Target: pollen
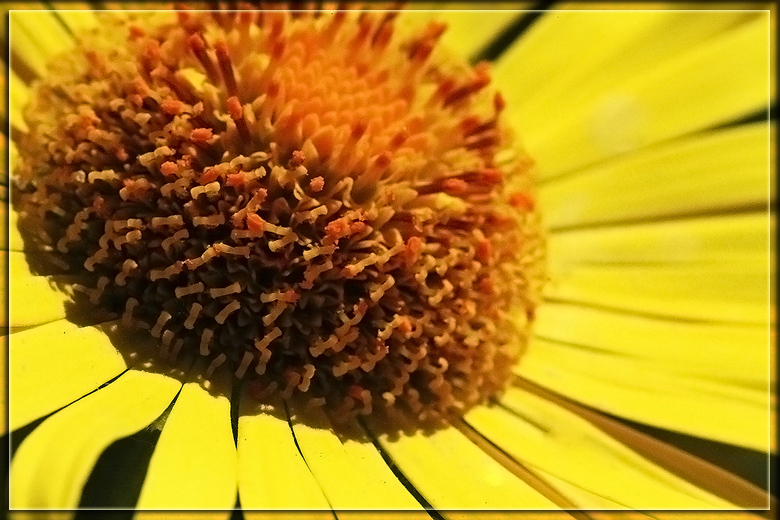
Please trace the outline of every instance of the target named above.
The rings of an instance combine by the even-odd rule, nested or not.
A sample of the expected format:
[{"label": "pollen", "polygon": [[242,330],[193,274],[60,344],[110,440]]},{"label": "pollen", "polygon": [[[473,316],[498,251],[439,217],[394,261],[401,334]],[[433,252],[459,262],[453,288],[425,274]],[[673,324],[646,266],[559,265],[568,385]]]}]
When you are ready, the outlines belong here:
[{"label": "pollen", "polygon": [[436,22],[413,32],[397,21],[398,12],[308,11],[97,13],[99,25],[79,38],[79,48],[51,63],[48,76],[37,83],[25,116],[29,130],[18,141],[21,158],[14,174],[14,204],[30,251],[48,251],[53,271],[69,273],[79,283],[74,298],[127,326],[147,330],[168,360],[202,359],[210,374],[229,369],[257,400],[267,395],[297,396],[343,420],[362,414],[401,411],[423,420],[455,416],[501,392],[524,349],[543,277],[544,242],[533,197],[531,162],[500,119],[506,103],[491,85],[488,64],[470,66],[439,50],[438,42],[446,27]]}]

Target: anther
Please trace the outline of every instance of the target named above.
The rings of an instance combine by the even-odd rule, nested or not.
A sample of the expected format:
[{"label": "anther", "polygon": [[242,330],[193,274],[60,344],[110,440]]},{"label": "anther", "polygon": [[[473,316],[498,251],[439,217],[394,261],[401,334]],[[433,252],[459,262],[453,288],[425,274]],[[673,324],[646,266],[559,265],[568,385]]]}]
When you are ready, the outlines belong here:
[{"label": "anther", "polygon": [[235,374],[238,379],[242,379],[244,376],[250,364],[254,360],[254,356],[250,351],[246,351],[238,368],[236,369]]},{"label": "anther", "polygon": [[233,300],[222,309],[214,318],[217,323],[221,325],[225,322],[228,316],[232,313],[240,309],[241,306],[239,301]]},{"label": "anther", "polygon": [[190,307],[190,311],[188,316],[183,325],[186,329],[190,330],[194,329],[195,322],[199,316],[201,311],[202,311],[203,307],[200,303],[194,302]]},{"label": "anther", "polygon": [[159,316],[157,321],[151,331],[152,336],[156,338],[160,337],[162,330],[164,326],[172,317],[172,315],[166,311],[162,311]]}]

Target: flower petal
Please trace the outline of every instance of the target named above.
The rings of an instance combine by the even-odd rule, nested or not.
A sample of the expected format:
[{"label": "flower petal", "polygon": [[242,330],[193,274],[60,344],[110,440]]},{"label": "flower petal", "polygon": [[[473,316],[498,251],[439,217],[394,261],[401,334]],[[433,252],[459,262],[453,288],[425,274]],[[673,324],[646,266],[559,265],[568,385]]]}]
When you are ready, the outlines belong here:
[{"label": "flower petal", "polygon": [[284,415],[284,404],[280,401],[272,408],[251,405],[248,398],[243,398],[241,405],[241,410],[238,421],[238,485],[241,504],[244,509],[294,509],[298,510],[321,509],[330,509],[330,505],[308,467],[296,445],[290,425]]},{"label": "flower petal", "polygon": [[[769,355],[767,345],[769,337],[768,327],[664,320],[580,306],[575,304],[547,303],[539,308],[534,325],[534,333],[537,338],[555,344],[558,351],[581,350],[628,362],[647,363],[648,374],[658,371],[722,381],[727,384],[752,388],[765,388],[768,383]],[[538,348],[545,348],[541,342]]]},{"label": "flower petal", "polygon": [[[357,509],[365,509],[422,511],[423,508],[397,479],[370,441],[364,438],[342,439],[335,433],[329,420],[322,410],[313,410],[303,411],[302,407],[289,404],[292,417],[292,426],[296,442],[306,463],[319,484],[332,507],[336,510]],[[418,518],[429,518],[424,513]]]},{"label": "flower petal", "polygon": [[[31,93],[29,88],[19,76],[13,70],[8,74],[9,80],[9,100],[8,104],[11,129],[23,132],[27,132],[28,128],[24,120],[23,111],[29,101]],[[15,143],[12,140],[9,144],[9,160],[11,172],[13,171],[18,153]]]},{"label": "flower petal", "polygon": [[[583,84],[594,86],[606,73],[613,81],[618,73],[625,77],[645,70],[650,66],[664,62],[675,56],[680,50],[701,44],[747,21],[756,19],[761,13],[741,12],[714,13],[710,12],[674,12],[680,4],[672,3],[650,6],[643,4],[639,6],[644,12],[626,13],[632,4],[621,5],[619,10],[609,8],[611,4],[590,6],[568,2],[554,5],[556,9],[540,19],[501,58],[497,67],[497,79],[504,79],[501,75],[511,73],[510,64],[521,63],[525,74],[513,76],[513,92],[508,93],[522,112],[546,113],[551,104],[568,101],[569,97],[578,95]],[[547,49],[554,40],[556,52],[551,54]],[[538,78],[545,78],[544,88],[539,88]],[[571,12],[575,9],[585,9],[591,12]],[[587,45],[588,53],[580,52]],[[570,59],[576,53],[577,61]]]},{"label": "flower petal", "polygon": [[56,10],[55,14],[69,31],[77,36],[79,32],[92,28],[98,24],[98,19],[95,13],[90,10],[96,8],[93,4],[82,2],[51,2],[52,8]]},{"label": "flower petal", "polygon": [[[8,354],[8,336],[2,336],[0,339],[0,383],[5,387],[7,383],[6,375]],[[8,417],[8,413],[7,404],[5,399],[0,399],[0,413],[4,417]],[[6,422],[5,420],[0,426],[0,435],[4,435],[7,433]]]},{"label": "flower petal", "polygon": [[615,504],[630,509],[696,509],[729,508],[730,504],[692,485],[646,460],[574,414],[535,396],[510,388],[500,400],[515,412],[496,406],[475,408],[464,417],[466,421],[516,460],[538,471],[547,478],[558,479],[587,492],[567,497],[580,507],[587,509],[614,508]]},{"label": "flower petal", "polygon": [[76,400],[125,371],[128,367],[126,360],[117,350],[105,334],[111,328],[110,324],[81,328],[65,320],[58,321],[12,335],[9,369],[10,383],[9,389],[10,405],[9,426],[13,431]]},{"label": "flower petal", "polygon": [[758,512],[737,511],[731,512],[712,512],[708,513],[691,511],[687,512],[664,511],[662,512],[653,512],[653,518],[656,520],[709,520],[713,519],[720,520],[757,520],[764,517]]},{"label": "flower petal", "polygon": [[17,215],[12,209],[9,213],[7,206],[4,205],[0,207],[0,221],[4,226],[7,222],[7,227],[4,227],[0,235],[5,235],[5,230],[8,229],[8,247],[10,251],[24,251],[24,242],[17,226]]},{"label": "flower petal", "polygon": [[749,213],[635,225],[613,226],[553,233],[550,239],[550,282],[544,294],[553,301],[608,307],[625,312],[644,313],[677,320],[681,319],[729,323],[765,327],[775,318],[770,314],[771,300],[768,289],[772,271],[769,241],[774,225],[774,217],[766,213]]},{"label": "flower petal", "polygon": [[572,302],[676,319],[698,320],[760,325],[768,325],[770,304],[768,289],[770,278],[767,258],[758,258],[751,262],[745,262],[736,265],[688,266],[578,266],[560,270],[550,275],[553,279],[545,290],[545,297],[554,301]]},{"label": "flower petal", "polygon": [[[26,327],[51,322],[66,317],[65,304],[72,300],[67,294],[52,287],[52,278],[44,276],[36,276],[31,273],[24,253],[12,251],[8,253],[0,250],[0,266],[8,265],[8,271],[10,275],[9,308],[8,314],[10,327]],[[4,325],[5,312],[0,312],[0,325]],[[0,304],[0,311],[4,311],[2,302]],[[1,291],[7,287],[0,287]]]},{"label": "flower petal", "polygon": [[534,339],[518,365],[517,373],[539,384],[607,412],[666,428],[763,451],[769,448],[770,400],[768,378],[768,355],[763,359],[765,382],[753,385],[732,380],[728,371],[719,377],[686,373],[684,368],[661,364],[641,357],[632,357],[549,341]]},{"label": "flower petal", "polygon": [[769,195],[769,153],[770,133],[765,122],[700,134],[611,161],[544,184],[539,191],[540,203],[547,217],[547,225],[554,230],[663,217],[676,217],[700,213],[766,205]]},{"label": "flower petal", "polygon": [[[73,39],[56,17],[53,12],[46,10],[17,11],[9,13],[10,39],[12,56],[11,65],[21,74],[23,69],[18,69],[17,64],[30,69],[39,76],[45,76],[47,62],[57,54],[63,52],[73,44]],[[33,78],[22,78],[28,80]]]},{"label": "flower petal", "polygon": [[744,13],[714,12],[701,13],[645,11],[550,12],[531,28],[500,61],[496,68],[496,83],[505,85],[512,127],[525,131],[526,146],[538,163],[541,178],[550,178],[611,156],[715,125],[767,107],[769,100],[769,12]]},{"label": "flower petal", "polygon": [[[195,512],[191,511],[134,511],[133,520],[221,520],[230,515],[231,511],[199,511]],[[60,520],[58,519],[48,519],[51,520]]]},{"label": "flower petal", "polygon": [[[8,32],[7,31],[8,27],[6,22],[9,20],[10,10],[34,10],[49,9],[46,5],[40,2],[3,2],[0,6],[0,40],[7,41]],[[2,61],[6,61],[4,57]]]},{"label": "flower petal", "polygon": [[107,386],[74,403],[47,419],[23,441],[12,462],[10,481],[11,485],[10,502],[12,509],[72,509],[77,506],[82,488],[102,451],[115,441],[132,434],[149,425],[167,408],[181,386],[180,382],[166,374],[131,369]]},{"label": "flower petal", "polygon": [[[5,195],[4,200],[7,200],[7,185],[9,181],[8,168],[5,162],[0,167],[0,189],[2,189]],[[7,153],[9,152],[7,138],[4,133],[0,133],[0,156],[7,157]],[[7,92],[5,89],[5,78],[0,81],[0,95],[6,96]],[[0,121],[6,122],[5,106],[0,109]]]},{"label": "flower petal", "polygon": [[[601,431],[652,462],[680,477],[685,481],[742,508],[749,509],[761,509],[773,504],[767,489],[744,479],[673,444],[668,443],[625,423],[541,387],[521,377],[516,377],[513,381],[513,386],[573,413]],[[764,459],[768,462],[768,454],[763,454]]]},{"label": "flower petal", "polygon": [[[337,520],[335,514],[331,510],[323,511],[303,511],[299,510],[289,511],[276,510],[262,511],[252,511],[244,509],[242,512],[245,520]],[[342,516],[340,511],[339,520]]]},{"label": "flower petal", "polygon": [[237,485],[237,458],[230,420],[230,402],[224,391],[230,387],[217,379],[217,383],[191,381],[184,384],[165,423],[151,459],[137,505],[137,509],[210,509],[223,510],[221,518],[227,519],[236,501]]},{"label": "flower petal", "polygon": [[[435,509],[557,509],[556,505],[517,477],[474,444],[457,429],[448,427],[430,432],[417,431],[411,434],[402,433],[394,436],[384,433],[377,436],[379,443],[410,482]],[[381,431],[374,424],[371,429],[375,432]],[[475,475],[479,475],[479,479],[475,480]]]},{"label": "flower petal", "polygon": [[[698,264],[703,266],[713,264],[726,264],[759,257],[767,259],[769,252],[769,237],[774,236],[775,216],[763,212],[755,213],[716,216],[632,225],[617,225],[553,233],[548,238],[549,260],[553,266],[560,266],[596,264],[626,265],[633,264]],[[587,244],[587,249],[581,246]]]}]

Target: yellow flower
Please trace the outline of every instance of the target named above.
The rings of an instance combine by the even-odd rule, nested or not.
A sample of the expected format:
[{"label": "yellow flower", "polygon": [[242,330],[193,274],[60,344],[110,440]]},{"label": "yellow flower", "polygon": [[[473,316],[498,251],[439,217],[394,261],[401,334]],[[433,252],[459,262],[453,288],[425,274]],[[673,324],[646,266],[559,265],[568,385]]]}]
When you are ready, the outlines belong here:
[{"label": "yellow flower", "polygon": [[[474,406],[448,426],[431,431],[385,432],[370,421],[353,421],[334,430],[324,414],[277,400],[274,414],[229,391],[229,382],[141,364],[129,352],[142,351],[148,336],[118,337],[110,324],[83,326],[69,313],[71,297],[50,287],[70,281],[57,275],[36,275],[35,255],[26,252],[11,208],[8,249],[0,257],[9,265],[9,423],[13,448],[9,500],[14,509],[72,509],[80,506],[230,510],[239,502],[247,519],[263,509],[323,509],[309,516],[364,516],[347,510],[413,510],[403,516],[461,518],[464,514],[446,510],[732,510],[768,508],[765,490],[704,460],[718,457],[701,448],[722,449],[763,465],[776,450],[769,431],[775,403],[774,350],[770,239],[775,213],[770,211],[770,144],[774,126],[766,113],[775,93],[770,77],[770,11],[669,11],[658,5],[646,10],[589,10],[560,4],[550,12],[406,12],[398,18],[399,27],[436,17],[450,23],[442,45],[461,55],[493,61],[491,75],[506,100],[506,117],[537,164],[538,198],[548,232],[548,282],[534,320],[532,341],[513,370],[512,385],[489,405]],[[21,113],[29,98],[28,82],[45,75],[46,63],[99,19],[89,12],[11,12],[9,155],[19,155],[14,143],[27,130]],[[573,512],[549,516],[598,518],[609,513]],[[690,446],[703,457],[688,454],[674,444]],[[652,517],[675,518],[675,513],[659,512]],[[228,519],[228,511],[208,514]]]}]

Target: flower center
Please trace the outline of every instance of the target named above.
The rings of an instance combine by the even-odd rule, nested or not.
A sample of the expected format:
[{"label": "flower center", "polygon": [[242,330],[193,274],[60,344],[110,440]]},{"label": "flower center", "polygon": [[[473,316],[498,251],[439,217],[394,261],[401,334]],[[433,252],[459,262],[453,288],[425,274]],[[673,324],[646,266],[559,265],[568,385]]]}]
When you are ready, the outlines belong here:
[{"label": "flower center", "polygon": [[52,74],[38,85],[26,117],[30,131],[20,139],[15,203],[30,240],[52,251],[52,264],[81,278],[74,287],[90,304],[130,326],[146,328],[159,342],[161,356],[170,360],[205,355],[209,371],[230,369],[258,399],[275,391],[286,397],[301,393],[312,405],[327,405],[338,418],[394,407],[424,419],[458,413],[500,391],[525,344],[541,277],[541,239],[530,191],[529,160],[515,151],[498,118],[505,106],[500,95],[490,91],[487,65],[470,66],[439,57],[434,47],[445,27],[434,22],[415,35],[399,36],[394,12],[179,12],[175,14],[100,15],[101,26],[83,37],[77,51],[53,64]]}]

